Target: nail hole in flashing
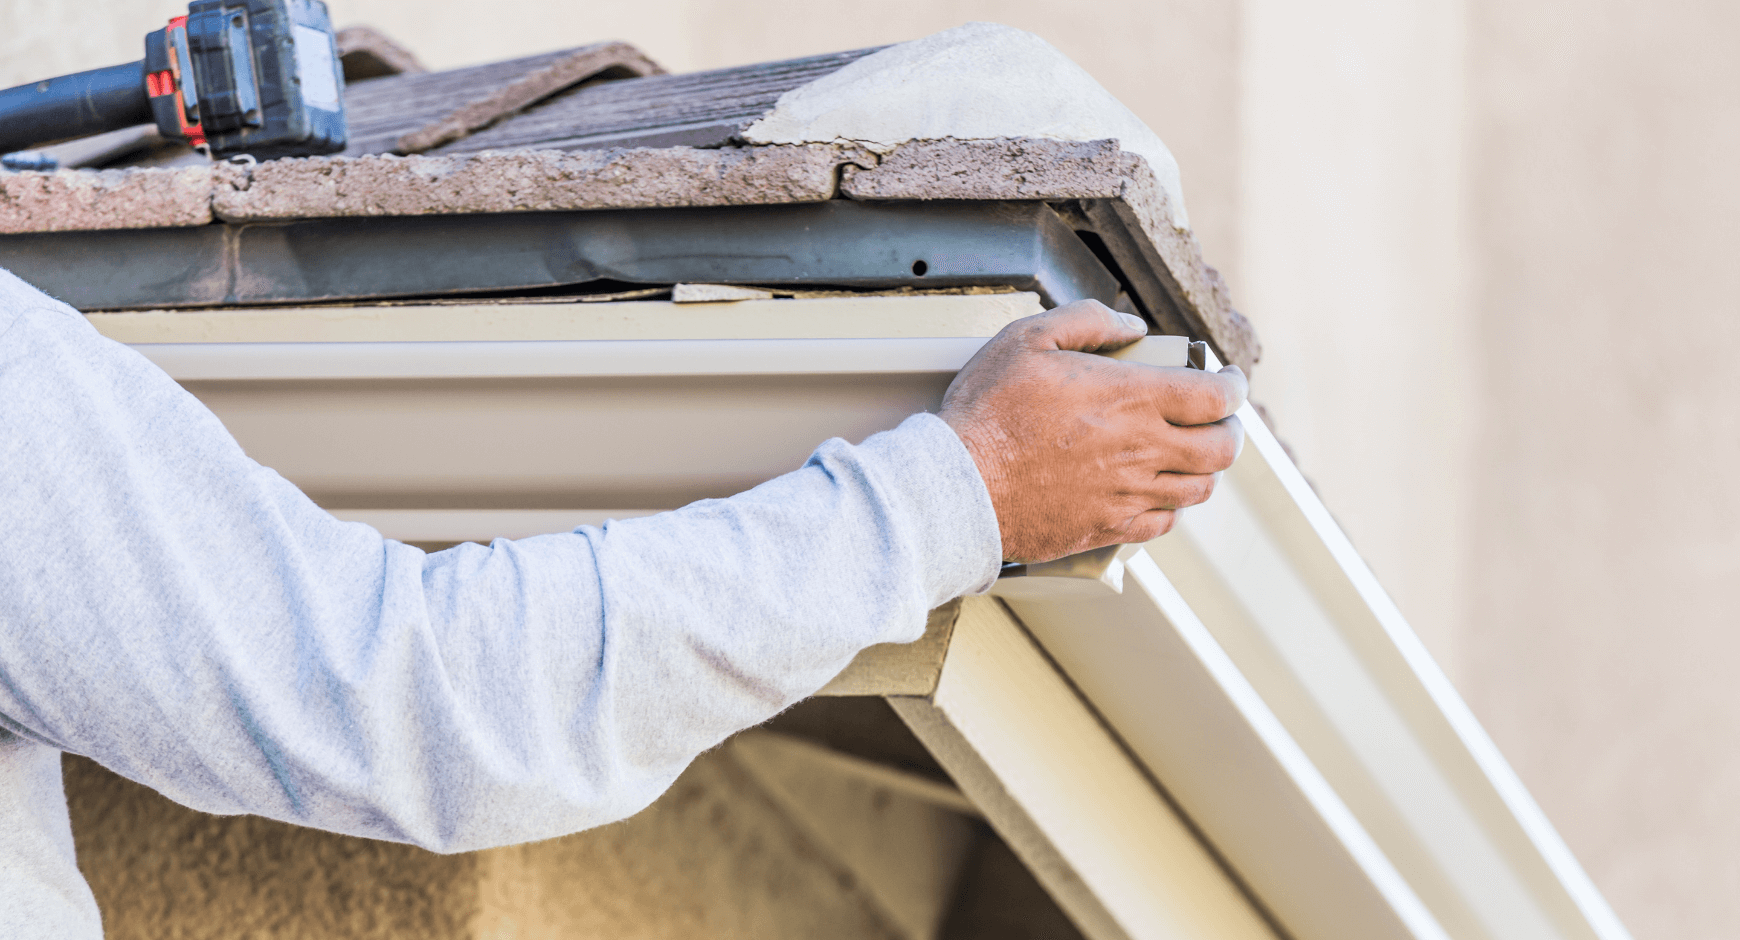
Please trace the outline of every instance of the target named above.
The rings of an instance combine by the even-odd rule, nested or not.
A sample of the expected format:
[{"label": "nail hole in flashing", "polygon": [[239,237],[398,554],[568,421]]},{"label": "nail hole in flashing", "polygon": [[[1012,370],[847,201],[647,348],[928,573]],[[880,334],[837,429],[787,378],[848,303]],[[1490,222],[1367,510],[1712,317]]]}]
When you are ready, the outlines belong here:
[{"label": "nail hole in flashing", "polygon": [[928,266],[926,262],[922,260],[916,260],[911,267],[912,273],[916,276],[924,276],[928,270]]}]

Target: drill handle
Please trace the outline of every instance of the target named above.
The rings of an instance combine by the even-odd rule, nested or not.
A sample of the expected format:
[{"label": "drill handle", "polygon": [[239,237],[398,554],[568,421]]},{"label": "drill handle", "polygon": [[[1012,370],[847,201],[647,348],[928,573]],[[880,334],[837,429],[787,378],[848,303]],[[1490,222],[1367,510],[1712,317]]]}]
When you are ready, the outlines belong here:
[{"label": "drill handle", "polygon": [[143,61],[139,61],[38,81],[0,91],[0,154],[73,138],[82,137],[153,122],[153,114],[145,85]]}]

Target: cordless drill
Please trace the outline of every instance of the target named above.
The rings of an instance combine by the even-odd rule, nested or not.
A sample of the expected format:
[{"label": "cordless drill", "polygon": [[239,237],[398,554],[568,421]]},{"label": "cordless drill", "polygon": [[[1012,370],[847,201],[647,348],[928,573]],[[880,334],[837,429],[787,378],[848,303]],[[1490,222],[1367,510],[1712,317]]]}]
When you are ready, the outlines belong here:
[{"label": "cordless drill", "polygon": [[144,60],[40,81],[0,91],[0,153],[154,122],[163,137],[182,140],[219,158],[246,154],[258,159],[338,152],[346,143],[342,72],[327,9],[322,0],[193,0],[186,16],[173,17],[165,28],[146,34]]}]

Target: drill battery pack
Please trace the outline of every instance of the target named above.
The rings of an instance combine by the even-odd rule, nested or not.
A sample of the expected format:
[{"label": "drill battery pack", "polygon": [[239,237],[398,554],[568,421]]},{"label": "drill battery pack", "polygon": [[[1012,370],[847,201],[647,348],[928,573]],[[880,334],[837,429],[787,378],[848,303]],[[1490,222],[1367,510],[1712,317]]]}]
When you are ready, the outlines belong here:
[{"label": "drill battery pack", "polygon": [[196,146],[207,145],[214,156],[247,154],[259,159],[338,152],[346,143],[342,72],[326,6],[321,0],[194,0],[187,13],[145,37],[144,79],[153,117],[164,137],[183,137]]}]

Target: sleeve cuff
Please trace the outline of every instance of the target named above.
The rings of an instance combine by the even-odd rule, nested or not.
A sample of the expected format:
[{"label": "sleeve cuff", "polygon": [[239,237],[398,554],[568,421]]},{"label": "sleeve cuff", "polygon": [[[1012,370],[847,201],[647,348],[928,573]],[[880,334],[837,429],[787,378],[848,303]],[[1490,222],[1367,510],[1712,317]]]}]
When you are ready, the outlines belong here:
[{"label": "sleeve cuff", "polygon": [[971,454],[951,427],[935,414],[921,413],[910,416],[895,429],[872,436],[858,448],[867,466],[873,467],[887,495],[915,533],[915,548],[922,563],[924,584],[934,608],[960,595],[983,593],[997,580],[1002,557],[1000,532],[990,496]]}]

